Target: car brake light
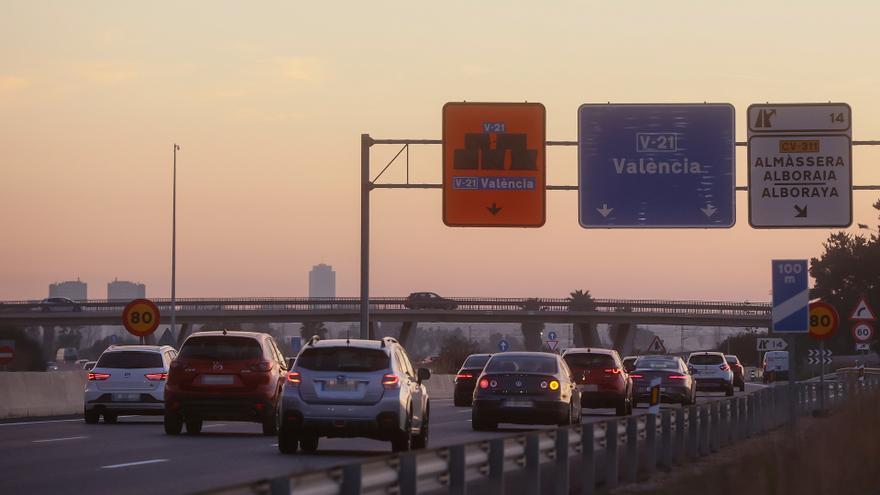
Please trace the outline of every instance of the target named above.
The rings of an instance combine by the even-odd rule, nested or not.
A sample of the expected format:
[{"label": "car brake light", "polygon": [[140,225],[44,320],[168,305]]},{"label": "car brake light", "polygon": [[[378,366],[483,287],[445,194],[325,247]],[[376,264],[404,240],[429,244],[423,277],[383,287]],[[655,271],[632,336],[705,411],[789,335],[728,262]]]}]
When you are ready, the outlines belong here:
[{"label": "car brake light", "polygon": [[382,384],[386,389],[397,388],[399,384],[399,378],[394,374],[385,374],[382,380]]},{"label": "car brake light", "polygon": [[289,383],[297,385],[301,383],[301,374],[298,372],[289,372],[287,376],[287,380]]},{"label": "car brake light", "polygon": [[250,367],[251,370],[261,372],[267,372],[271,370],[272,368],[272,363],[268,361],[263,361],[259,363]]},{"label": "car brake light", "polygon": [[91,381],[100,381],[107,380],[112,375],[105,373],[99,373],[89,372],[88,375],[88,380]]},{"label": "car brake light", "polygon": [[666,378],[671,379],[686,379],[687,377],[686,375],[682,375],[672,374],[674,375],[670,375]]},{"label": "car brake light", "polygon": [[604,369],[604,373],[609,374],[619,374],[623,372],[620,369],[616,368],[615,368]]},{"label": "car brake light", "polygon": [[635,379],[642,378],[643,378],[643,375],[639,374],[630,374],[630,377]]},{"label": "car brake light", "polygon": [[480,379],[479,385],[481,389],[487,389],[489,386],[489,380],[485,378],[481,380]]},{"label": "car brake light", "polygon": [[164,373],[157,373],[145,374],[145,376],[148,380],[153,381],[157,381],[166,380],[168,375],[169,374],[162,372]]},{"label": "car brake light", "polygon": [[730,369],[730,366],[726,364],[724,364],[720,366],[720,368],[721,370],[726,371]]},{"label": "car brake light", "polygon": [[456,375],[456,379],[468,379],[473,378],[473,375],[469,373],[460,373]]},{"label": "car brake light", "polygon": [[558,390],[560,385],[558,381],[556,380],[552,380],[549,382],[549,386],[550,390],[554,391]]}]

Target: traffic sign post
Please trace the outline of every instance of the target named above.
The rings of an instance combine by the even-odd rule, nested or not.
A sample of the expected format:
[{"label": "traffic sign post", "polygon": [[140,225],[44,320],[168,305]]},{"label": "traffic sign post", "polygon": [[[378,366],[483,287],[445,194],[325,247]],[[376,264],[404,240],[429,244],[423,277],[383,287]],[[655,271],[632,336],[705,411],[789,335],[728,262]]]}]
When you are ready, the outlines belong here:
[{"label": "traffic sign post", "polygon": [[750,225],[755,228],[848,227],[852,222],[852,163],[851,108],[843,103],[822,104],[752,104],[748,110],[749,214]]},{"label": "traffic sign post", "polygon": [[147,299],[136,299],[128,303],[124,309],[122,314],[123,324],[127,331],[132,334],[143,339],[151,334],[157,329],[160,322],[160,315],[158,307],[151,301]]},{"label": "traffic sign post", "polygon": [[541,103],[462,103],[446,103],[443,108],[443,137],[442,141],[443,171],[443,221],[448,227],[541,227],[546,221],[546,111]]},{"label": "traffic sign post", "polygon": [[815,356],[812,349],[808,358],[808,364],[820,364],[820,410],[824,415],[825,407],[825,382],[824,377],[826,364],[831,364],[831,351],[825,349],[825,340],[829,339],[836,332],[839,322],[838,314],[835,308],[829,304],[819,301],[810,303],[810,328],[809,333],[812,338],[819,341],[820,347],[818,354]]},{"label": "traffic sign post", "polygon": [[733,106],[726,104],[584,104],[578,110],[579,218],[581,226],[587,228],[731,228],[735,222],[735,114]]}]

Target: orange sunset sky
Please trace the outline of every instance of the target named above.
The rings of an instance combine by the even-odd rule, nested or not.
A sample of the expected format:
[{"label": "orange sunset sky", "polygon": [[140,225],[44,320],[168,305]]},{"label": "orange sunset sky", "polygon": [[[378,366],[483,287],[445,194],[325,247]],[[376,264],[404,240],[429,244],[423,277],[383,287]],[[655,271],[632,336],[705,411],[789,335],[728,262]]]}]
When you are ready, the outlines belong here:
[{"label": "orange sunset sky", "polygon": [[[172,143],[178,142],[177,297],[307,295],[308,270],[320,261],[334,266],[340,297],[358,293],[360,133],[379,138],[441,138],[441,106],[448,101],[533,101],[546,105],[548,139],[576,140],[578,105],[597,102],[638,103],[727,102],[736,107],[737,140],[745,141],[747,105],[760,102],[846,102],[852,107],[854,140],[880,140],[880,67],[872,57],[880,43],[878,2],[669,1],[663,2],[516,1],[372,2],[96,2],[42,2],[3,0],[0,13],[0,300],[45,298],[49,283],[78,278],[89,283],[89,298],[105,298],[107,282],[116,277],[146,283],[148,297],[170,296]],[[455,229],[442,225],[440,190],[403,191],[382,190],[372,193],[372,292],[376,295],[401,295],[427,289],[446,295],[563,297],[576,288],[600,297],[769,301],[770,259],[816,257],[831,230],[754,230],[748,224],[747,193],[737,192],[737,226],[726,230],[585,230],[578,226],[576,191],[549,191],[546,226],[539,229]],[[577,149],[548,148],[548,184],[577,184]],[[441,181],[440,146],[410,148],[412,182]],[[855,147],[853,153],[854,184],[880,184],[880,147]],[[853,234],[861,222],[876,227],[878,191],[855,191]],[[372,154],[374,176],[400,148],[377,145]],[[737,148],[737,185],[747,183],[746,150]],[[404,181],[403,163],[391,166],[382,181]]]}]

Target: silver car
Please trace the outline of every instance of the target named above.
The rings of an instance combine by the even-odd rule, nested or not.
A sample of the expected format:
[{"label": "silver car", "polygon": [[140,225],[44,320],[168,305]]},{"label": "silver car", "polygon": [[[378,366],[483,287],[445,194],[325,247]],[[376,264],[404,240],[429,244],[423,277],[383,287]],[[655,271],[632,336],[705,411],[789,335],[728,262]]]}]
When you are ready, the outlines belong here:
[{"label": "silver car", "polygon": [[299,447],[308,453],[317,450],[319,437],[363,437],[392,442],[392,450],[396,452],[426,447],[428,442],[430,405],[427,390],[423,382],[430,377],[430,371],[424,368],[414,369],[404,349],[395,339],[387,337],[381,340],[357,340],[353,339],[321,340],[314,338],[305,345],[298,355],[284,385],[279,415],[278,449],[283,453],[295,453]]},{"label": "silver car", "polygon": [[697,390],[722,391],[728,396],[734,396],[733,373],[723,354],[719,352],[694,352],[689,355],[687,362],[688,369],[692,373],[697,385]]},{"label": "silver car", "polygon": [[97,423],[102,414],[106,423],[115,423],[120,414],[145,414],[160,415],[164,413],[164,389],[170,364],[178,354],[172,346],[127,345],[121,346],[113,345],[104,351],[93,368],[89,371],[84,394],[84,418],[86,423],[92,424]]}]

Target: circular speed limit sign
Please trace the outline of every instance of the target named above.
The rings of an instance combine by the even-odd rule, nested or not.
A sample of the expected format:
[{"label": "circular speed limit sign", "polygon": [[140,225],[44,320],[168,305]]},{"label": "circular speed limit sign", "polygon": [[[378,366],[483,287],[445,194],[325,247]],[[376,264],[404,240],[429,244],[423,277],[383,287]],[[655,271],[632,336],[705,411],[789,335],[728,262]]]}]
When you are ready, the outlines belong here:
[{"label": "circular speed limit sign", "polygon": [[834,307],[829,304],[817,301],[809,304],[809,333],[811,337],[817,340],[824,340],[829,338],[834,334],[837,329],[839,321],[838,313]]},{"label": "circular speed limit sign", "polygon": [[151,301],[146,299],[135,299],[126,305],[123,311],[123,324],[127,331],[136,336],[143,337],[150,335],[157,329],[160,319],[160,315],[158,307]]},{"label": "circular speed limit sign", "polygon": [[852,334],[854,339],[858,342],[864,343],[870,341],[874,336],[874,328],[868,323],[861,322],[852,327]]}]

